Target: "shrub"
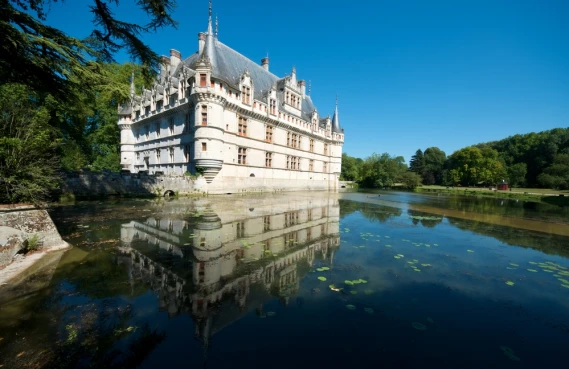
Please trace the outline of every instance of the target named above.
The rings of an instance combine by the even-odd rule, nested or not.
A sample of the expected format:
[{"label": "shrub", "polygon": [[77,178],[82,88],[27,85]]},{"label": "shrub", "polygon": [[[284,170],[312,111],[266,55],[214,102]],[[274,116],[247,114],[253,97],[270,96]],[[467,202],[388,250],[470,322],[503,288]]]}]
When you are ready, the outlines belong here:
[{"label": "shrub", "polygon": [[27,239],[26,246],[26,251],[32,251],[37,250],[40,246],[40,239],[38,235],[36,234],[33,235]]}]

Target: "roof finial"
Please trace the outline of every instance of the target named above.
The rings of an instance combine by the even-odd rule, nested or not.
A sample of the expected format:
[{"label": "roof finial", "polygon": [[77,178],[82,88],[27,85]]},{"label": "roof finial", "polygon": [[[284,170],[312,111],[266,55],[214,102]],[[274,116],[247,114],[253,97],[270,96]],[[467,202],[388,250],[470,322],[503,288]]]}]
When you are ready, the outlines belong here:
[{"label": "roof finial", "polygon": [[218,16],[216,13],[215,28],[215,37],[218,38],[218,29],[219,25],[218,20]]},{"label": "roof finial", "polygon": [[311,80],[309,80],[308,83],[308,94],[310,97],[311,89]]},{"label": "roof finial", "polygon": [[208,34],[213,35],[212,28],[212,0],[210,0],[209,3],[209,10],[208,27]]},{"label": "roof finial", "polygon": [[133,99],[135,94],[134,75],[134,64],[133,62],[132,69],[131,81],[130,88],[130,95],[131,99]]}]

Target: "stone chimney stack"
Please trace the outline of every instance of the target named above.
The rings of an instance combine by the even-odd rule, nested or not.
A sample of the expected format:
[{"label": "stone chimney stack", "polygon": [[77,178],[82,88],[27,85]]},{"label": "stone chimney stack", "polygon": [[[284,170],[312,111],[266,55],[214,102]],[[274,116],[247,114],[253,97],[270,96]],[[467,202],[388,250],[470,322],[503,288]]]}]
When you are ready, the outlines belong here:
[{"label": "stone chimney stack", "polygon": [[269,71],[269,59],[270,58],[266,57],[262,59],[261,62],[262,67],[266,70]]},{"label": "stone chimney stack", "polygon": [[171,49],[170,52],[170,63],[172,72],[174,70],[175,70],[178,65],[181,61],[181,57],[182,57],[180,52],[174,49]]},{"label": "stone chimney stack", "polygon": [[300,88],[303,99],[306,95],[306,82],[305,80],[300,80],[298,83],[299,86]]},{"label": "stone chimney stack", "polygon": [[206,39],[206,34],[202,32],[201,32],[199,33],[198,34],[198,43],[199,47],[198,52],[201,56],[201,54],[204,48]]},{"label": "stone chimney stack", "polygon": [[161,61],[160,68],[160,74],[163,75],[168,73],[170,64],[170,58],[166,56],[161,56],[160,61]]}]

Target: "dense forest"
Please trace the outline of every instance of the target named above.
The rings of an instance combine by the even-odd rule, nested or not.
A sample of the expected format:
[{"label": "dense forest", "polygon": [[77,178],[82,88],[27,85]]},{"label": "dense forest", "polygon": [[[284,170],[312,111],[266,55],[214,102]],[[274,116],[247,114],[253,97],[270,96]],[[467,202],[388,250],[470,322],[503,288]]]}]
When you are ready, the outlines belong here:
[{"label": "dense forest", "polygon": [[[417,150],[410,160],[408,171],[418,176],[423,185],[472,186],[493,185],[505,180],[513,187],[535,187],[559,189],[569,189],[569,128],[558,128],[552,130],[513,136],[497,141],[478,144],[460,149],[447,157],[445,152],[436,147],[429,147],[425,151]],[[391,158],[387,153],[380,156],[375,154],[365,159],[354,158],[343,153],[342,170],[342,179],[355,181],[364,187],[389,187],[396,183],[401,183],[408,187],[414,187],[414,183],[405,172],[406,166],[401,158]],[[397,165],[383,165],[387,158],[397,161]]]}]

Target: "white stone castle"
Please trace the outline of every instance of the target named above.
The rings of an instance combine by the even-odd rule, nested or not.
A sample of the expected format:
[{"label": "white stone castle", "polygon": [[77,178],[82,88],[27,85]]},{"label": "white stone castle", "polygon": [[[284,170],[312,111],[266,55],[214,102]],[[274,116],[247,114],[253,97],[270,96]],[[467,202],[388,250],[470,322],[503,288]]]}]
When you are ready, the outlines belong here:
[{"label": "white stone castle", "polygon": [[321,117],[306,90],[306,81],[297,79],[295,67],[290,74],[280,79],[269,71],[269,59],[264,57],[259,65],[220,42],[212,28],[211,1],[207,33],[198,33],[198,51],[183,61],[179,51],[171,50],[170,57],[163,57],[163,66],[152,88],[143,90],[142,96],[135,96],[131,81],[131,101],[120,107],[118,124],[121,129],[121,168],[132,173],[145,172],[152,174],[162,173],[166,175],[202,174],[206,181],[204,185],[209,193],[236,192],[246,190],[258,191],[295,190],[338,190],[344,133],[339,123],[337,101],[333,118]]}]

